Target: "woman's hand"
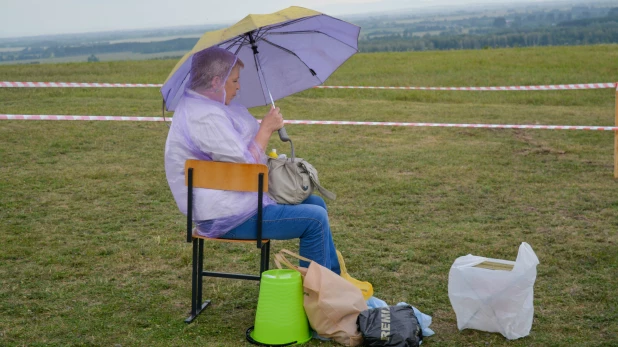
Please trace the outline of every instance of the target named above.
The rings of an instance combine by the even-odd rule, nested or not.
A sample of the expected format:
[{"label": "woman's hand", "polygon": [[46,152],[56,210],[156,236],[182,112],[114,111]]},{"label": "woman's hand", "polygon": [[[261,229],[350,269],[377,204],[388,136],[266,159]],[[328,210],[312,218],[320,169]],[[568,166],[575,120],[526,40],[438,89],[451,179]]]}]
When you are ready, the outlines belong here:
[{"label": "woman's hand", "polygon": [[260,127],[256,136],[255,140],[263,151],[265,149],[271,136],[274,131],[281,129],[284,125],[283,118],[278,107],[276,108],[271,108],[269,112],[264,116],[260,124]]},{"label": "woman's hand", "polygon": [[283,117],[280,112],[280,108],[276,107],[277,108],[271,108],[269,112],[264,116],[261,122],[260,128],[264,128],[266,130],[271,134],[275,131],[281,129],[284,125]]}]

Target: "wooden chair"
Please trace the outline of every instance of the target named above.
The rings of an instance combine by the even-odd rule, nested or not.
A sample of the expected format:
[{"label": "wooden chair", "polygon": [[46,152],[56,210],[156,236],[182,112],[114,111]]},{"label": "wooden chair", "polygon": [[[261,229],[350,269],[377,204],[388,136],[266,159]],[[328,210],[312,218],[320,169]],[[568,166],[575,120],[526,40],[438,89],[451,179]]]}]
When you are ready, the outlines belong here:
[{"label": "wooden chair", "polygon": [[[185,164],[185,183],[188,189],[187,222],[187,242],[193,242],[192,271],[192,294],[190,315],[184,322],[190,323],[209,305],[210,300],[202,301],[202,288],[203,276],[219,277],[259,281],[263,272],[269,269],[270,240],[262,238],[262,201],[263,193],[268,191],[268,169],[266,165],[258,164],[231,163],[194,160],[187,160]],[[214,239],[200,236],[193,227],[192,215],[193,207],[193,188],[201,188],[249,192],[257,192],[257,230],[256,239],[250,240]],[[255,244],[261,250],[259,275],[253,275],[203,271],[204,241],[213,242],[230,242],[234,243]]]}]

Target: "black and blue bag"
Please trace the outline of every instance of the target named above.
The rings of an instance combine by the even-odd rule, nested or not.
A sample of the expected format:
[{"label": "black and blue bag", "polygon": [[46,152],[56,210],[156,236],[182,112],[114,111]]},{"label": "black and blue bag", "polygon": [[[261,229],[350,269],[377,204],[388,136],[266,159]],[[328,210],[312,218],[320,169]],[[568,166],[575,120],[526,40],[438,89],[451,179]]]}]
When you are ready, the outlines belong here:
[{"label": "black and blue bag", "polygon": [[411,305],[398,305],[393,306],[374,308],[363,311],[358,315],[357,324],[363,336],[365,346],[376,347],[418,347],[422,341],[422,330]]}]

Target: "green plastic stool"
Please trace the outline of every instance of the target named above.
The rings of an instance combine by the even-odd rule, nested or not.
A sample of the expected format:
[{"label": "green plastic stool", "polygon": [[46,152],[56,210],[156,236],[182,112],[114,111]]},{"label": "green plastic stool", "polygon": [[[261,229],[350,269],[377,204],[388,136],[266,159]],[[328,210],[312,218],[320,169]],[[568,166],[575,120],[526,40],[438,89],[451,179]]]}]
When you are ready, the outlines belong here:
[{"label": "green plastic stool", "polygon": [[289,269],[275,269],[262,272],[254,327],[248,328],[246,336],[248,341],[257,345],[281,346],[304,343],[312,339],[307,318],[303,305],[303,295],[302,278],[299,272]]}]

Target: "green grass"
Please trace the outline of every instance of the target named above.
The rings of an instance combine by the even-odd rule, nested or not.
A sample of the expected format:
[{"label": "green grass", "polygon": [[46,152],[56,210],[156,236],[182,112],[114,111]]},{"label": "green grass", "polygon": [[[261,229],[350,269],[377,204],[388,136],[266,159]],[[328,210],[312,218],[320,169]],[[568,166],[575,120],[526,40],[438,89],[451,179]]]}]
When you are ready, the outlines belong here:
[{"label": "green grass", "polygon": [[[187,52],[183,51],[169,51],[171,52],[151,53],[139,53],[127,52],[105,53],[99,53],[95,55],[101,62],[118,61],[140,61],[154,59],[170,59],[170,57],[181,57]],[[70,56],[53,58],[33,59],[10,61],[4,61],[0,62],[0,65],[17,65],[40,64],[59,64],[64,63],[87,62],[91,54],[86,55]]]},{"label": "green grass", "polygon": [[[393,305],[404,300],[433,317],[434,335],[423,342],[428,346],[559,346],[568,345],[613,346],[618,344],[618,236],[618,182],[613,177],[613,133],[609,132],[304,125],[288,125],[298,155],[308,159],[319,170],[322,184],[339,195],[329,206],[334,239],[352,276],[373,283],[375,295]],[[218,279],[205,280],[205,296],[214,302],[194,324],[184,324],[190,300],[190,245],[184,242],[184,217],[178,212],[168,188],[163,168],[163,150],[168,127],[164,123],[56,121],[0,121],[0,345],[211,346],[246,346],[244,331],[253,324],[259,286],[252,282]],[[287,119],[525,124],[614,125],[614,90],[547,92],[473,92],[310,90],[278,102]],[[610,46],[356,55],[326,83],[332,85],[387,85],[466,86],[609,82],[617,80],[617,46]],[[497,334],[466,330],[459,333],[447,293],[449,267],[457,257],[468,254],[514,260],[521,242],[529,242],[540,260],[535,288],[535,316],[530,336],[510,342]],[[157,89],[35,89],[1,88],[0,113],[30,114],[159,115],[161,104]],[[176,61],[147,61],[0,67],[1,81],[40,81],[162,83]],[[256,272],[257,249],[244,247],[206,244],[206,266]],[[297,249],[296,241],[276,242],[272,247]],[[273,137],[269,146],[288,153],[287,147]],[[310,347],[335,345],[311,340]],[[261,116],[263,107],[251,111]]]}]

